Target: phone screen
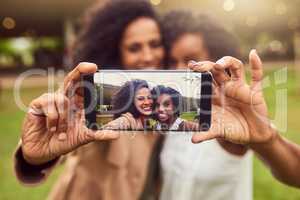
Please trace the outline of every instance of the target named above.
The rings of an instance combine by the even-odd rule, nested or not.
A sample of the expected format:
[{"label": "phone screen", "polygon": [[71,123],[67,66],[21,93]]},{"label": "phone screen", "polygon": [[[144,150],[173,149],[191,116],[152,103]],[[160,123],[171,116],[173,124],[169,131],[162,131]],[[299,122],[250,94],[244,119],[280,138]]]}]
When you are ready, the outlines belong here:
[{"label": "phone screen", "polygon": [[87,92],[91,95],[85,95],[85,101],[93,102],[92,106],[86,104],[86,108],[89,106],[91,114],[86,111],[86,116],[89,122],[89,126],[93,125],[97,129],[101,129],[145,131],[191,131],[208,130],[210,126],[211,102],[211,77],[209,73],[197,73],[190,71],[162,70],[152,71],[137,71],[129,70],[125,71],[119,70],[102,70],[90,76],[89,79],[93,86],[93,91]]}]

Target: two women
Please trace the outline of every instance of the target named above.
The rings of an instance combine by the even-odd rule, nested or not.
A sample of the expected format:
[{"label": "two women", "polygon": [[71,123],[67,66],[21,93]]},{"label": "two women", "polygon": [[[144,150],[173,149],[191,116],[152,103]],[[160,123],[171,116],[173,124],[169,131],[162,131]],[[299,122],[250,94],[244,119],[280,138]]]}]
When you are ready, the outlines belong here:
[{"label": "two women", "polygon": [[[97,65],[88,63],[82,63],[66,76],[63,87],[55,93],[46,94],[32,101],[29,111],[25,118],[22,133],[22,139],[15,155],[15,169],[18,179],[25,184],[38,184],[45,180],[53,168],[64,155],[68,154],[64,171],[52,191],[49,199],[136,199],[140,198],[144,189],[149,185],[157,183],[149,181],[152,155],[158,140],[157,136],[150,134],[139,134],[133,139],[112,131],[92,131],[85,128],[82,99],[83,100],[81,88],[76,87],[81,75],[96,72]],[[164,62],[165,50],[159,20],[150,4],[145,1],[112,1],[94,12],[79,39],[74,57],[74,63],[87,61],[99,64],[100,69],[125,67],[122,69],[141,69],[150,68],[160,69]],[[220,124],[222,128],[227,124],[235,124],[236,129],[224,132],[225,129],[212,129],[211,132],[193,135],[193,141],[197,142],[219,137],[236,143],[241,142],[247,143],[266,142],[272,135],[270,130],[263,126],[258,126],[266,131],[266,137],[261,138],[255,126],[259,123],[250,109],[233,104],[229,104],[224,113],[216,112],[215,119],[225,119],[221,121],[215,120],[214,123]],[[226,59],[218,65],[210,63],[194,65],[190,68],[199,71],[212,69],[218,83],[228,82],[222,70],[230,68],[233,76],[238,78],[244,75],[235,69],[240,69],[244,67]],[[261,70],[257,55],[252,53],[251,62],[255,69],[254,80],[261,80]],[[243,102],[244,98],[237,98],[237,102]],[[147,113],[147,105],[141,109]],[[240,109],[242,113],[237,112],[234,108]],[[227,97],[232,96],[229,89]],[[237,82],[229,82],[231,86]],[[243,91],[242,87],[235,91]],[[199,160],[196,155],[195,160]]]}]

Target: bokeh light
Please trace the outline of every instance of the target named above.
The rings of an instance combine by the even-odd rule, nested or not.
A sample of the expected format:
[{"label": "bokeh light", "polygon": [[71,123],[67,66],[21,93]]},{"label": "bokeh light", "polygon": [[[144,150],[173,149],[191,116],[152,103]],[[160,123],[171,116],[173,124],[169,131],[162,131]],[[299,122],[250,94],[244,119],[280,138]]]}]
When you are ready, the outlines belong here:
[{"label": "bokeh light", "polygon": [[153,5],[158,6],[160,3],[161,5],[162,0],[150,0],[150,1]]},{"label": "bokeh light", "polygon": [[275,52],[280,52],[282,50],[283,46],[283,45],[280,41],[276,40],[274,40],[270,42],[270,49]]},{"label": "bokeh light", "polygon": [[14,29],[16,25],[16,23],[14,19],[10,17],[5,17],[2,22],[3,27],[9,30]]},{"label": "bokeh light", "polygon": [[223,9],[228,12],[233,11],[235,7],[235,2],[232,0],[225,0],[223,4]]}]

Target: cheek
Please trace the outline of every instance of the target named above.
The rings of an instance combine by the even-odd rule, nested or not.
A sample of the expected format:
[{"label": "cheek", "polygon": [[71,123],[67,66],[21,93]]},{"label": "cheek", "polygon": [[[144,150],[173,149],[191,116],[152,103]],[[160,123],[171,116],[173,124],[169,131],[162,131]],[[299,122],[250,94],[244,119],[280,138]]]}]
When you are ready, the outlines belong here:
[{"label": "cheek", "polygon": [[160,63],[163,61],[165,54],[164,48],[160,48],[156,50],[156,57]]},{"label": "cheek", "polygon": [[134,53],[131,53],[131,52],[124,50],[126,51],[121,52],[122,54],[122,65],[132,67],[130,66],[135,66],[138,61],[138,56],[139,58],[138,54]]},{"label": "cheek", "polygon": [[153,100],[149,100],[149,104],[153,105]]},{"label": "cheek", "polygon": [[139,108],[140,104],[138,100],[134,100],[134,106],[138,108]]},{"label": "cheek", "polygon": [[173,115],[174,114],[174,110],[172,106],[169,106],[165,109],[166,111],[169,115]]}]

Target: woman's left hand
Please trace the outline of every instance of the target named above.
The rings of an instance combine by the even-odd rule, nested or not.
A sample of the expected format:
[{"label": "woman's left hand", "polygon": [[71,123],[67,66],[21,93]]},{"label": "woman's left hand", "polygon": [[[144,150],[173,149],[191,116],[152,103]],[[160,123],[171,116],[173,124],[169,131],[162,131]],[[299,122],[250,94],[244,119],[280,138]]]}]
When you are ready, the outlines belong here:
[{"label": "woman's left hand", "polygon": [[[189,68],[197,72],[211,71],[215,80],[214,97],[220,106],[227,109],[237,109],[242,115],[246,121],[248,126],[248,131],[245,133],[234,132],[232,128],[226,128],[231,126],[231,124],[227,124],[220,126],[223,130],[219,128],[213,127],[208,131],[195,134],[191,140],[196,143],[216,138],[222,138],[230,142],[240,144],[251,144],[268,142],[273,139],[275,134],[272,130],[270,121],[268,118],[268,113],[267,106],[264,99],[262,89],[262,82],[263,74],[262,63],[255,50],[252,50],[249,55],[249,59],[251,68],[251,81],[250,85],[246,83],[244,64],[239,60],[229,56],[224,57],[215,63],[207,61],[189,64]],[[230,72],[231,76],[226,73],[227,68]]]}]

